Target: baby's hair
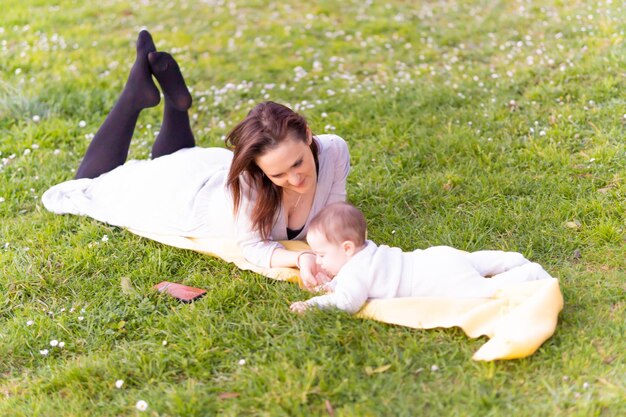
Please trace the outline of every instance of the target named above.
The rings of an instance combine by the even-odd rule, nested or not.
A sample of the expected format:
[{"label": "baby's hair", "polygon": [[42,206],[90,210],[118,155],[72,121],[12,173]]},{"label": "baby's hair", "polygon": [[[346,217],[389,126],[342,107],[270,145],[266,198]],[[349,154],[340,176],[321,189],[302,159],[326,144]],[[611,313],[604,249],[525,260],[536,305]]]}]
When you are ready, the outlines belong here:
[{"label": "baby's hair", "polygon": [[335,244],[339,244],[345,241],[351,241],[358,247],[362,246],[365,242],[367,231],[367,226],[365,218],[362,212],[354,206],[348,203],[342,202],[338,202],[329,205],[323,208],[312,220],[309,226],[309,230],[314,230],[321,233],[327,241]]}]

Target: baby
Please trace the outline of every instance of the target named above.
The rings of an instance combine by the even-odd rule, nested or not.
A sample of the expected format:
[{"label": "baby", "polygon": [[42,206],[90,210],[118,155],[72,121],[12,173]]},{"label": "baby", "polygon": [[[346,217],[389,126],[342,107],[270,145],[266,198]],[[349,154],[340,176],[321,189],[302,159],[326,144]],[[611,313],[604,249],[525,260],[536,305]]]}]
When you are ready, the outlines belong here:
[{"label": "baby", "polygon": [[323,308],[334,307],[352,313],[359,311],[368,298],[384,298],[428,296],[445,297],[490,297],[500,288],[512,283],[552,278],[538,263],[532,263],[519,253],[499,251],[480,251],[469,253],[445,246],[439,246],[405,252],[399,248],[376,244],[366,239],[366,221],[360,210],[347,203],[335,203],[326,207],[311,221],[306,239],[315,254],[321,270],[333,279],[326,286],[327,294],[314,297],[308,300],[294,303],[290,307],[292,311],[301,312],[312,306]]}]

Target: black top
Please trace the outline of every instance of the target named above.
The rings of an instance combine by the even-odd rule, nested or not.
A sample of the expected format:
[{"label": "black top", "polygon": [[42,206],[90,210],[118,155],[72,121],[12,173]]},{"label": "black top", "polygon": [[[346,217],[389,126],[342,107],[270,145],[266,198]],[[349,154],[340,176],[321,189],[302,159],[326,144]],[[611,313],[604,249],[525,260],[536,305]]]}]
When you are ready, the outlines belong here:
[{"label": "black top", "polygon": [[288,240],[292,240],[293,239],[303,230],[304,226],[299,229],[295,230],[293,230],[289,228],[285,229],[287,230],[287,234]]}]

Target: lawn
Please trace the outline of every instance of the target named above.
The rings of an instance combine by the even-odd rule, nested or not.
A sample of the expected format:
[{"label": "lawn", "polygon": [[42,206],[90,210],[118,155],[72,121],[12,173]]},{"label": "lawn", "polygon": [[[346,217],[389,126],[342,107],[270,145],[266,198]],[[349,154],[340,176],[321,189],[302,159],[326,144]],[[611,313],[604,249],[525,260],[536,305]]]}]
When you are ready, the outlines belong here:
[{"label": "lawn", "polygon": [[[0,416],[177,416],[238,415],[297,416],[626,416],[626,274],[625,270],[626,90],[625,6],[619,1],[363,1],[137,1],[3,0],[0,25]],[[336,133],[348,142],[353,166],[348,181],[348,199],[366,212],[371,240],[408,249],[446,244],[466,250],[501,249],[522,252],[559,279],[565,302],[556,332],[532,357],[488,363],[471,361],[471,356],[486,339],[471,340],[459,329],[414,330],[361,319],[336,311],[315,311],[301,317],[289,312],[288,305],[309,295],[293,284],[274,281],[201,254],[165,246],[84,217],[52,215],[39,201],[47,187],[72,178],[81,156],[122,88],[134,59],[134,41],[142,26],[152,31],[158,50],[170,51],[180,64],[193,96],[192,125],[199,146],[223,146],[223,137],[256,102],[271,99],[288,105],[306,116],[314,133]],[[160,123],[162,106],[141,113],[130,157],[146,159]],[[194,304],[181,304],[149,289],[164,279],[208,289],[208,295]],[[146,401],[147,410],[139,411],[137,402]]]}]

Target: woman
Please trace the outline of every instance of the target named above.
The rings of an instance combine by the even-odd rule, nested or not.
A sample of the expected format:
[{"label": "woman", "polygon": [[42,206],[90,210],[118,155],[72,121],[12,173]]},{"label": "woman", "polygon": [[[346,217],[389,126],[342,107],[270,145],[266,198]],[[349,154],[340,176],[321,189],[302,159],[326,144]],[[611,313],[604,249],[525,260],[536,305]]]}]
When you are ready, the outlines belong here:
[{"label": "woman", "polygon": [[[194,237],[235,237],[247,261],[265,267],[299,267],[306,287],[318,285],[315,258],[311,253],[286,250],[277,240],[304,239],[310,219],[325,206],[333,202],[346,200],[346,179],[349,169],[349,154],[345,142],[336,135],[313,136],[303,117],[284,106],[270,102],[258,104],[228,135],[227,142],[234,150],[196,147],[187,112],[192,100],[176,61],[167,53],[157,52],[149,32],[141,31],[137,41],[137,56],[122,94],[94,137],[76,173],[76,179],[56,185],[44,193],[42,200],[47,209],[54,212],[84,215],[118,226],[149,232]],[[140,110],[158,105],[160,97],[152,76],[160,83],[165,102],[162,126],[152,148],[151,160],[125,162]]]}]

